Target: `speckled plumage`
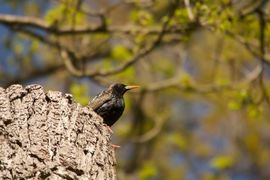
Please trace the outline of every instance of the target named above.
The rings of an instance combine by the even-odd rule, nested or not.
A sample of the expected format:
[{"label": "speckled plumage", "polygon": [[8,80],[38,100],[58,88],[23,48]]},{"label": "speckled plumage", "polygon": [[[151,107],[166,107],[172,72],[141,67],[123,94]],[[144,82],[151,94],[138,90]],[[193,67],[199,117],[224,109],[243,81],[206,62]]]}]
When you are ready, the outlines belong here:
[{"label": "speckled plumage", "polygon": [[116,84],[112,84],[109,88],[103,91],[94,98],[89,104],[90,108],[91,108],[98,114],[103,118],[104,123],[108,125],[109,126],[111,126],[119,119],[123,112],[125,107],[125,104],[123,96],[125,92],[131,89],[139,87],[137,86],[127,86],[123,84],[117,83]]}]

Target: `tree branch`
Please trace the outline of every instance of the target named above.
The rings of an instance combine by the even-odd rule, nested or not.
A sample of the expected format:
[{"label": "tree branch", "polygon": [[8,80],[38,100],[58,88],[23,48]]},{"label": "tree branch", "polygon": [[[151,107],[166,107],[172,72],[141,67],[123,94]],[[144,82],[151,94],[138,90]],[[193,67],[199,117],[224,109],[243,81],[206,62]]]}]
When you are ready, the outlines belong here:
[{"label": "tree branch", "polygon": [[195,92],[205,94],[209,93],[213,93],[228,90],[237,90],[237,87],[243,85],[241,84],[246,84],[250,83],[256,79],[257,79],[259,75],[261,72],[261,67],[262,66],[258,65],[242,79],[236,82],[234,82],[230,84],[225,85],[207,84],[199,84],[198,82],[192,81],[194,82],[188,85],[188,86],[181,84],[181,76],[179,75],[175,75],[174,77],[160,81],[147,84],[147,85],[141,88],[141,91],[151,92],[155,92],[163,90],[170,88],[175,88],[185,92]]},{"label": "tree branch", "polygon": [[270,106],[270,99],[265,86],[264,80],[264,76],[265,62],[266,62],[265,57],[265,35],[266,23],[264,17],[265,15],[262,9],[258,9],[257,12],[259,20],[259,37],[260,49],[261,59],[260,57],[261,65],[261,72],[259,76],[259,82],[261,87],[262,93],[261,101],[264,100],[266,101],[269,106]]},{"label": "tree branch", "polygon": [[[113,26],[107,27],[109,26],[104,26],[103,24],[99,25],[83,27],[78,27],[74,28],[70,27],[62,27],[62,28],[51,25],[45,21],[41,19],[33,17],[27,16],[22,16],[8,15],[0,14],[0,23],[9,26],[17,26],[35,28],[40,29],[52,34],[60,36],[65,35],[79,35],[83,34],[100,33],[113,33],[134,34],[139,34],[137,33],[148,35],[155,34],[159,34],[162,28],[158,27],[144,28],[133,26],[128,25],[123,27]],[[186,31],[188,29],[177,27],[179,28],[167,29],[164,33],[177,34],[182,33]]]},{"label": "tree branch", "polygon": [[62,49],[61,52],[62,56],[64,61],[67,66],[67,67],[72,74],[79,77],[84,76],[93,77],[100,76],[105,77],[103,76],[108,76],[113,75],[119,73],[123,71],[129,67],[134,64],[138,61],[143,57],[151,52],[161,43],[162,39],[166,33],[169,23],[173,17],[177,6],[176,7],[176,4],[170,12],[167,19],[162,26],[162,28],[158,35],[157,39],[148,47],[146,47],[142,49],[132,58],[127,62],[119,66],[114,69],[106,71],[99,71],[86,73],[81,71],[81,70],[76,69],[72,64],[72,59],[66,51],[65,53]]}]

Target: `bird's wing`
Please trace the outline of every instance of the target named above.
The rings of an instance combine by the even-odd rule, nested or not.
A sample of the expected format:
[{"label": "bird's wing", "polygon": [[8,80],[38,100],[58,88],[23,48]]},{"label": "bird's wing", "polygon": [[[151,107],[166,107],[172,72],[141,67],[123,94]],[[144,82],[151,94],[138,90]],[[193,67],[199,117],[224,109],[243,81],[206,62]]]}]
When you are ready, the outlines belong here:
[{"label": "bird's wing", "polygon": [[102,91],[101,93],[94,97],[94,99],[89,103],[89,107],[93,109],[94,110],[98,109],[100,107],[105,103],[111,100],[111,98],[112,94],[107,91]]}]

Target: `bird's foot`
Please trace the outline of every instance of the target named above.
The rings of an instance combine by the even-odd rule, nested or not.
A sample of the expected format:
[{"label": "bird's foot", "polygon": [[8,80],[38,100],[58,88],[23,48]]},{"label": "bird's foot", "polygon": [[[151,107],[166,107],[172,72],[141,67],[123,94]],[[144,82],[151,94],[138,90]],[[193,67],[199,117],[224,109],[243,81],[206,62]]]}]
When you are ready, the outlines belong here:
[{"label": "bird's foot", "polygon": [[120,148],[121,146],[110,143],[110,145],[114,148]]}]

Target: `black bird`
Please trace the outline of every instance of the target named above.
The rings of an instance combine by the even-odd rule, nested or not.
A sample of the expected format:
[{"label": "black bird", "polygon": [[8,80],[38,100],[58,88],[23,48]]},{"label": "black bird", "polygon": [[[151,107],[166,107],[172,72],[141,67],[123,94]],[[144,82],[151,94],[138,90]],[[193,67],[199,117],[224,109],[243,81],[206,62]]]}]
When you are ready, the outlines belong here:
[{"label": "black bird", "polygon": [[123,112],[125,107],[125,104],[123,96],[124,95],[126,91],[140,87],[138,86],[128,86],[120,83],[116,83],[111,85],[110,84],[109,88],[103,91],[95,97],[94,98],[89,104],[90,108],[91,108],[98,114],[103,118],[104,123],[108,125],[109,126],[111,126],[119,119]]}]

